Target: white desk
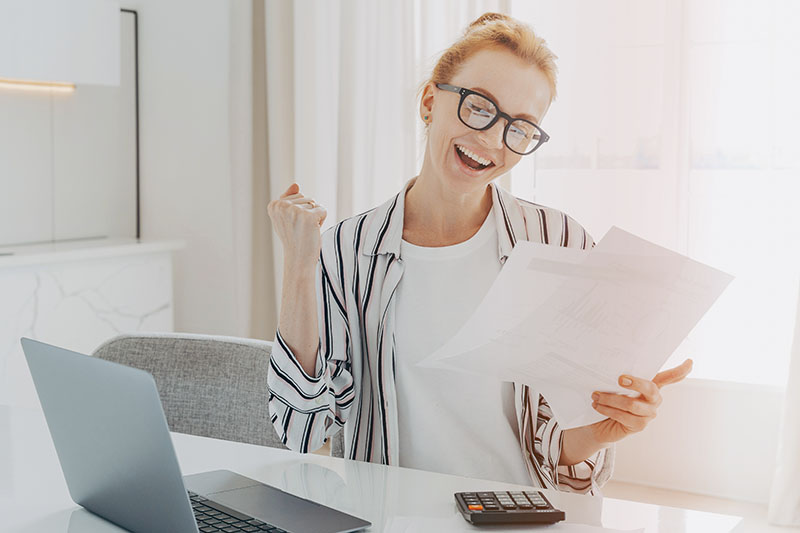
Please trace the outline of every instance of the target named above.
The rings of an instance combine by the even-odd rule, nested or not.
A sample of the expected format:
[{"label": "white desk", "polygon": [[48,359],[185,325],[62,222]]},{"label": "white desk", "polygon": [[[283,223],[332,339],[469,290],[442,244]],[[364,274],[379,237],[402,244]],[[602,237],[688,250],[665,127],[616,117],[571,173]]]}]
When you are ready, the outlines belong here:
[{"label": "white desk", "polygon": [[[466,478],[340,459],[173,433],[173,439],[183,473],[188,474],[217,469],[228,469],[371,521],[373,525],[370,531],[383,531],[393,517],[420,515],[433,518],[448,518],[466,525],[455,510],[453,492],[463,491],[520,489],[517,485]],[[9,533],[102,533],[124,531],[75,505],[71,500],[42,413],[32,408],[0,406],[0,530]],[[738,517],[551,491],[546,491],[552,503],[566,512],[568,522],[622,529],[644,528],[647,533],[711,533],[731,531],[739,521]]]}]

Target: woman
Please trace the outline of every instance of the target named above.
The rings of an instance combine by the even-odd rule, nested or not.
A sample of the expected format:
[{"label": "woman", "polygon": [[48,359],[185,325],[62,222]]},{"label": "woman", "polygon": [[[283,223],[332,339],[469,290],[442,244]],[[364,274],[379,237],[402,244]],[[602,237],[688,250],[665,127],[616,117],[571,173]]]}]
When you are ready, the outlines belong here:
[{"label": "woman", "polygon": [[588,248],[594,241],[577,222],[560,211],[515,198],[492,182],[549,139],[540,125],[556,93],[554,56],[530,28],[505,15],[486,13],[470,25],[462,38],[445,51],[421,93],[420,116],[427,128],[427,142],[422,170],[398,195],[379,207],[345,220],[319,235],[327,212],[293,185],[269,206],[269,213],[285,250],[283,292],[278,329],[271,359],[270,406],[276,431],[292,450],[313,451],[344,427],[345,454],[348,458],[579,492],[594,491],[611,476],[613,443],[644,428],[654,417],[661,401],[659,387],[682,380],[691,369],[691,360],[650,380],[622,375],[619,384],[641,394],[637,399],[610,393],[594,393],[593,408],[608,418],[592,425],[561,431],[545,399],[527,386],[414,366],[450,338],[475,310],[519,238],[559,246]]}]

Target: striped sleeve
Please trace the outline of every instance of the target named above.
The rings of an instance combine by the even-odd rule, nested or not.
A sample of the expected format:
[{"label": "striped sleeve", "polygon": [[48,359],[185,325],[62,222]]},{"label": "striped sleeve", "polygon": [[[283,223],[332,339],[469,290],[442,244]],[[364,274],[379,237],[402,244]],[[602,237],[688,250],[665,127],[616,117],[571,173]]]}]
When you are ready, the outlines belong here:
[{"label": "striped sleeve", "polygon": [[564,491],[598,495],[600,489],[611,477],[613,470],[613,462],[615,450],[613,445],[599,451],[591,457],[575,465],[564,466],[559,464],[563,441],[563,433],[553,415],[550,407],[544,397],[539,394],[538,399],[537,420],[534,444],[534,449],[542,467],[543,475],[550,477],[544,485]]},{"label": "striped sleeve", "polygon": [[340,275],[343,270],[342,257],[337,253],[327,254],[324,243],[317,270],[317,301],[320,342],[318,350],[315,375],[311,376],[306,373],[278,330],[272,350],[268,377],[269,405],[272,421],[278,435],[286,446],[293,450],[306,453],[318,449],[331,437],[340,431],[349,415],[355,398],[355,391],[351,368],[351,351],[348,321]]}]

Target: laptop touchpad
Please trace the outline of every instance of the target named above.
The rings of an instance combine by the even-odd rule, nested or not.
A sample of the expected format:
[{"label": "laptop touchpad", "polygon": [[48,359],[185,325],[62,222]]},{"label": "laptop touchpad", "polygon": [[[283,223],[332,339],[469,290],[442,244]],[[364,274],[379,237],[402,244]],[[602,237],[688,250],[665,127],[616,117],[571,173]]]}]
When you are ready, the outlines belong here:
[{"label": "laptop touchpad", "polygon": [[368,524],[357,518],[330,508],[265,485],[258,485],[209,495],[213,500],[276,526],[293,531],[313,531],[317,533],[333,533],[356,530],[364,527]]}]

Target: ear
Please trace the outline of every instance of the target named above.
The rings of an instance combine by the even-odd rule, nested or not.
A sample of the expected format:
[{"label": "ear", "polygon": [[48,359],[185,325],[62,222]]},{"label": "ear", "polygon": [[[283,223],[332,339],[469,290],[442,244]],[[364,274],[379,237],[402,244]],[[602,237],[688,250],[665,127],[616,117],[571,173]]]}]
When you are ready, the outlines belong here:
[{"label": "ear", "polygon": [[434,98],[434,84],[429,82],[424,86],[420,102],[420,117],[428,116],[431,117],[433,108]]}]

